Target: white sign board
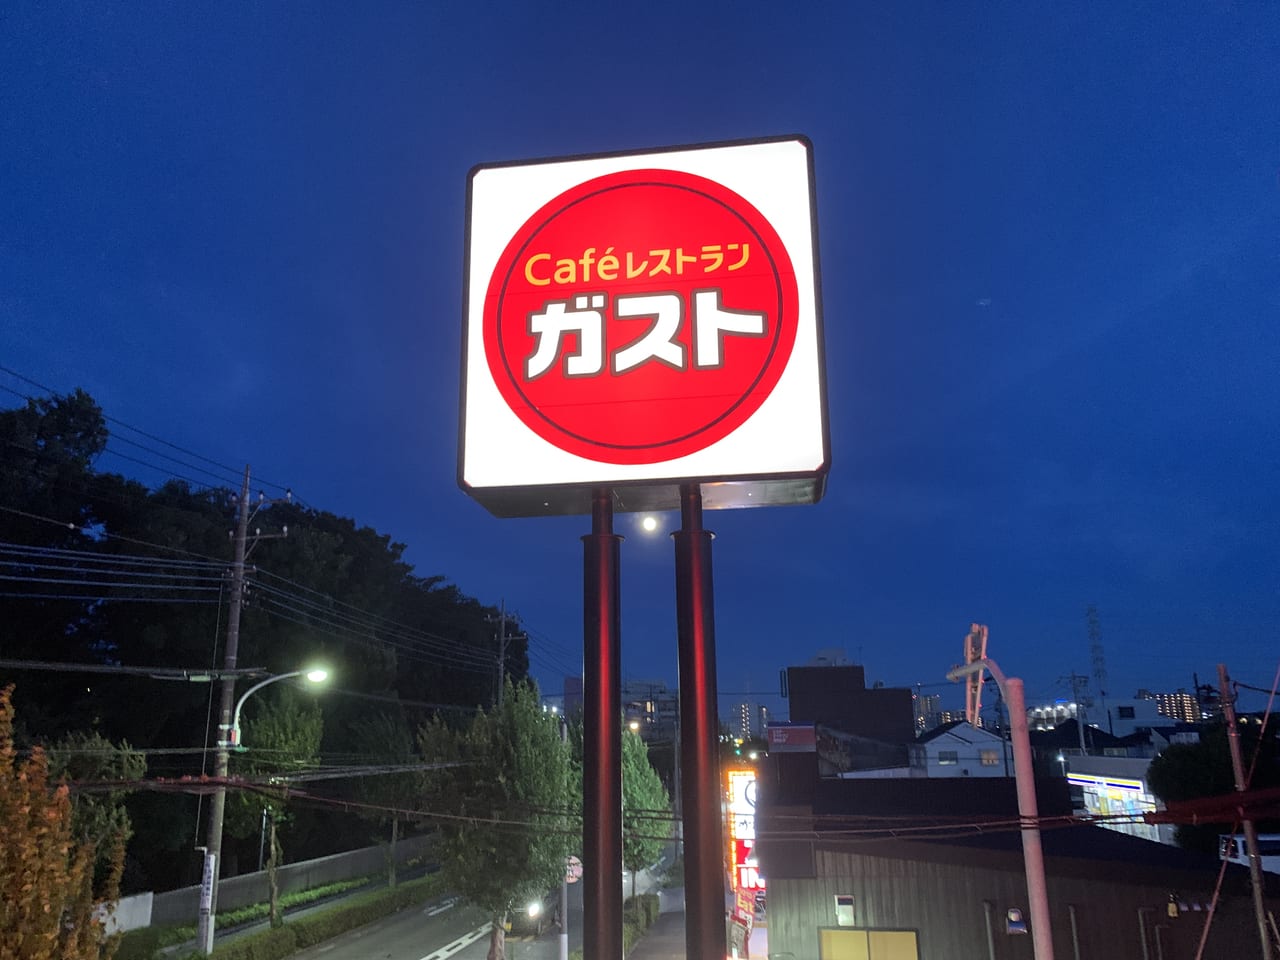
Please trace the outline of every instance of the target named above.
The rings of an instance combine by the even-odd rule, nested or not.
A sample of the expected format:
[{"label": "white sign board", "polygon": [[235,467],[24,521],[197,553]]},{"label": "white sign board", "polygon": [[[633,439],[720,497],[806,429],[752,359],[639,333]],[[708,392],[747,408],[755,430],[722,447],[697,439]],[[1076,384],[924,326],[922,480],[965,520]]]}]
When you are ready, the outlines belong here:
[{"label": "white sign board", "polygon": [[499,516],[588,513],[592,488],[611,487],[622,511],[675,508],[681,482],[700,482],[707,508],[814,502],[822,496],[829,461],[811,145],[801,137],[478,167],[469,175],[459,470],[461,487]]}]

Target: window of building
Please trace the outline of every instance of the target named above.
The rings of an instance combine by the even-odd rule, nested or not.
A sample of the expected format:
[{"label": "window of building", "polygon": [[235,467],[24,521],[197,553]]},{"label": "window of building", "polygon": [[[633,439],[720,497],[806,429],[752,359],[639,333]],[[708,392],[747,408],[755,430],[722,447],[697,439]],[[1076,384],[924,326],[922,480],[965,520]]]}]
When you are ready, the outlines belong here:
[{"label": "window of building", "polygon": [[958,764],[958,751],[941,750],[938,755],[938,761],[940,765],[953,765]]},{"label": "window of building", "polygon": [[982,766],[996,766],[1000,765],[1001,759],[999,751],[993,750],[980,750],[980,761]]},{"label": "window of building", "polygon": [[1117,708],[1118,712],[1118,717],[1122,719],[1135,719],[1135,708],[1132,706],[1120,706]]},{"label": "window of building", "polygon": [[919,954],[917,933],[913,931],[865,929],[838,929],[824,928],[819,930],[820,960],[918,960]]}]

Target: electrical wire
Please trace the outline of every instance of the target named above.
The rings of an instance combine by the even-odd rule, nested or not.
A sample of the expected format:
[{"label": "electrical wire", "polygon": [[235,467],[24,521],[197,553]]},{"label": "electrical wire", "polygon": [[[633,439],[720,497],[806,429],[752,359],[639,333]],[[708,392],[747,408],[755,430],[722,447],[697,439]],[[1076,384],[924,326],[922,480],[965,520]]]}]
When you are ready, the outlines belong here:
[{"label": "electrical wire", "polygon": [[21,544],[0,540],[0,555],[11,555],[72,560],[79,560],[86,563],[130,565],[143,566],[181,566],[204,569],[226,569],[227,563],[217,561],[165,559],[128,554],[108,554],[94,551]]},{"label": "electrical wire", "polygon": [[221,601],[214,599],[105,595],[100,593],[88,594],[74,594],[23,592],[0,591],[0,599],[32,599],[103,602],[109,601],[116,602],[163,603],[182,604],[216,604]]},{"label": "electrical wire", "polygon": [[[303,627],[328,635],[337,639],[346,640],[374,650],[384,650],[388,648],[399,650],[404,659],[428,664],[437,665],[441,662],[439,658],[418,654],[402,645],[389,644],[374,637],[362,635],[349,629],[336,628],[331,624],[324,623],[312,617],[304,619],[290,615],[288,607],[271,598],[266,598],[262,609],[271,615]],[[489,666],[476,666],[463,662],[453,661],[448,664],[458,669],[474,672],[487,673],[493,669]]]},{"label": "electrical wire", "polygon": [[[263,568],[257,568],[257,572],[265,576],[289,585],[320,600],[324,604],[311,603],[326,608],[343,608],[353,611],[359,618],[378,624],[396,628],[418,638],[425,638],[463,651],[467,649],[446,638],[385,616],[367,611],[347,602],[338,600],[329,595]],[[280,593],[287,596],[292,595],[281,588],[274,588]],[[292,594],[295,599],[301,601],[303,597]],[[260,585],[262,589],[273,589],[265,585]],[[494,659],[486,656],[486,660]]]},{"label": "electrical wire", "polygon": [[[240,470],[173,443],[116,418],[104,414],[103,419],[107,422],[124,428],[140,436],[227,472],[238,479],[241,475]],[[0,371],[9,375],[52,396],[58,396],[57,392],[50,387],[7,367],[0,365]],[[284,491],[290,487],[260,478],[256,478],[257,483]],[[35,399],[6,387],[6,391],[31,400]]]},{"label": "electrical wire", "polygon": [[66,529],[78,532],[95,539],[106,539],[170,552],[211,561],[225,565],[230,562],[228,560],[154,542],[141,540],[105,531],[101,531],[75,523],[56,519],[0,504],[0,511],[30,519],[51,524]]},{"label": "electrical wire", "polygon": [[[292,603],[290,608],[300,613],[308,613],[333,623],[357,630],[365,630],[383,640],[390,639],[407,641],[448,654],[490,665],[494,658],[479,653],[436,635],[397,624],[384,617],[366,613],[361,616],[344,613],[300,595],[261,583],[256,583],[255,590]],[[357,609],[348,604],[342,604],[349,609]],[[393,624],[390,629],[380,624]]]}]

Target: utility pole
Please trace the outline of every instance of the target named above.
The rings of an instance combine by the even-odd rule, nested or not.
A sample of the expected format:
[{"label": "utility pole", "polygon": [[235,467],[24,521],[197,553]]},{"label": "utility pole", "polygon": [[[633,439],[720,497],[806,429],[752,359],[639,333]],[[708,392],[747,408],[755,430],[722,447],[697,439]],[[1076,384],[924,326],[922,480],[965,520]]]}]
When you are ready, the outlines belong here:
[{"label": "utility pole", "polygon": [[[1273,960],[1273,952],[1264,897],[1264,885],[1256,826],[1253,820],[1242,818],[1243,829],[1251,879],[1254,910],[1262,951],[1262,960]],[[1233,769],[1235,787],[1238,792],[1245,792],[1248,788],[1243,766],[1235,706],[1235,698],[1231,688],[1225,664],[1218,664],[1219,696],[1224,720],[1227,726],[1228,741]]]},{"label": "utility pole", "polygon": [[[559,946],[559,960],[568,960],[569,927],[568,910],[569,863],[566,858],[564,872],[561,878],[561,883],[559,907],[560,919]],[[559,719],[560,735],[564,750],[568,753],[568,719],[562,712]]]},{"label": "utility pole", "polygon": [[[197,941],[200,951],[206,955],[212,953],[216,920],[216,904],[226,798],[225,780],[229,766],[229,749],[225,744],[230,730],[234,703],[234,675],[221,680],[219,722],[214,775],[217,782],[212,802],[207,842],[204,855]],[[250,467],[246,466],[238,504],[238,518],[233,540],[234,557],[231,573],[231,590],[224,663],[226,671],[237,669],[239,631],[243,600],[244,574],[249,513]]]},{"label": "utility pole", "polygon": [[[211,805],[207,842],[204,853],[197,939],[198,949],[205,955],[212,953],[216,924],[216,908],[225,812],[226,791],[225,782],[228,774],[240,624],[245,589],[245,569],[247,554],[258,539],[268,539],[287,535],[287,526],[281,534],[263,536],[256,531],[251,545],[248,530],[250,519],[250,467],[246,465],[238,503],[237,529],[231,534],[233,545],[233,561],[231,571],[231,588],[223,672],[221,684],[218,733],[216,745],[214,775],[216,784]],[[259,506],[280,501],[267,501],[260,495]],[[284,501],[291,501],[291,492],[287,492]]]},{"label": "utility pole", "polygon": [[507,625],[511,618],[507,613],[505,607],[505,598],[500,603],[500,614],[496,617],[486,617],[488,622],[498,624],[497,645],[497,689],[495,701],[498,706],[503,705],[506,673],[505,668],[508,642]]}]

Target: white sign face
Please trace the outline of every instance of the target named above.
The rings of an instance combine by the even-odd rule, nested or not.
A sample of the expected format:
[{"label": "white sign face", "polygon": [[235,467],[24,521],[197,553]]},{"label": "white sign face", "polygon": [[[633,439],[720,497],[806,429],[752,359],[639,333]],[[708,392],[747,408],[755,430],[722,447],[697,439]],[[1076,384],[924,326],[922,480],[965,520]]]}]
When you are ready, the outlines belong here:
[{"label": "white sign face", "polygon": [[730,836],[737,840],[755,840],[756,790],[756,779],[754,771],[733,771],[728,774],[730,795],[728,809],[730,816]]},{"label": "white sign face", "polygon": [[707,508],[813,502],[821,496],[829,459],[817,270],[811,147],[802,137],[475,168],[469,179],[459,483],[494,513],[509,516],[588,512],[592,488],[613,488],[624,511],[675,508],[681,483],[700,482]]}]

